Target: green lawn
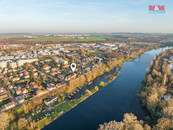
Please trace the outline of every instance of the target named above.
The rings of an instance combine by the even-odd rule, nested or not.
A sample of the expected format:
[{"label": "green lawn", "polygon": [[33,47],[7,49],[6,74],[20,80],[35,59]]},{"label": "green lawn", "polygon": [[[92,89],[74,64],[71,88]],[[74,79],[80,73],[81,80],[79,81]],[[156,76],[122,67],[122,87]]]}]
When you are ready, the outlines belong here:
[{"label": "green lawn", "polygon": [[[91,95],[86,94],[84,95],[80,98],[73,102],[67,102],[62,104],[55,108],[55,109],[57,113],[62,111],[66,112],[70,109],[74,107],[84,100],[90,96]],[[94,89],[92,91],[91,89],[91,94],[93,94],[97,91]]]},{"label": "green lawn", "polygon": [[122,37],[114,36],[108,36],[108,38],[117,39],[128,39],[126,37]]},{"label": "green lawn", "polygon": [[106,38],[104,37],[90,37],[82,39],[72,38],[65,38],[51,37],[40,37],[33,39],[29,39],[19,40],[22,41],[34,41],[38,42],[51,41],[106,41]]},{"label": "green lawn", "polygon": [[[36,125],[38,128],[42,128],[46,123],[46,125],[48,124],[55,119],[61,116],[62,114],[59,113],[62,111],[63,111],[63,114],[67,112],[68,111],[73,108],[81,102],[89,97],[90,95],[86,94],[84,95],[80,98],[73,102],[67,102],[60,105],[55,108],[54,107],[55,113],[50,115],[49,117],[45,117],[45,118],[37,122],[36,121]],[[96,91],[94,88],[91,92],[91,95],[94,94]],[[36,118],[40,118],[38,116],[38,114]],[[42,113],[41,113],[42,115],[44,114]]]},{"label": "green lawn", "polygon": [[92,55],[95,54],[104,54],[104,52],[99,51],[96,51],[92,52],[87,52],[86,54]]},{"label": "green lawn", "polygon": [[21,106],[19,106],[13,109],[18,113],[18,114],[23,113],[24,110],[23,109]]},{"label": "green lawn", "polygon": [[7,100],[1,101],[0,104],[0,108],[6,104],[10,102],[10,100],[8,98]]},{"label": "green lawn", "polygon": [[125,37],[111,36],[90,36],[88,37],[83,38],[85,39],[71,38],[66,38],[52,37],[38,37],[34,39],[24,39],[19,41],[33,41],[37,42],[52,41],[105,41],[108,39],[106,38],[119,39],[128,39]]}]

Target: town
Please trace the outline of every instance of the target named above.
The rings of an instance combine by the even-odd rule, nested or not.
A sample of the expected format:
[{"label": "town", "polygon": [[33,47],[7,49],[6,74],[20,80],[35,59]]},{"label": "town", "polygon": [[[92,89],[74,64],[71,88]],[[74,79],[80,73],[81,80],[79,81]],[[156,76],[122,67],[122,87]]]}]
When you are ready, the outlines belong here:
[{"label": "town", "polygon": [[[10,119],[12,123],[18,122],[18,127],[22,129],[27,126],[33,129],[36,128],[42,128],[65,113],[90,96],[109,83],[114,80],[121,70],[123,62],[131,60],[148,50],[159,47],[159,44],[153,43],[132,43],[116,41],[102,42],[98,42],[82,43],[49,43],[43,44],[38,42],[37,44],[29,43],[25,44],[7,43],[1,43],[0,46],[1,49],[0,54],[0,110],[2,112],[8,113],[14,116],[14,118]],[[104,82],[102,80],[97,86],[91,87],[94,79],[104,74],[104,72],[108,74]],[[77,64],[74,72],[70,66],[73,63]],[[109,71],[115,69],[119,70],[113,73]],[[20,123],[24,123],[23,127],[20,127]],[[10,125],[11,128],[16,126]],[[30,123],[34,123],[33,127]]]},{"label": "town", "polygon": [[[86,56],[82,55],[82,53],[75,50],[66,50],[71,46],[66,44],[65,47],[60,45],[51,45],[54,49],[35,50],[30,52],[24,51],[19,51],[12,54],[1,54],[0,61],[0,68],[1,75],[0,75],[2,87],[1,88],[0,99],[2,103],[1,107],[1,111],[9,110],[10,109],[30,99],[31,98],[39,96],[50,92],[51,91],[61,87],[65,84],[71,79],[82,74],[103,63],[107,61],[103,56],[103,50],[112,50],[119,51],[122,53],[126,53],[122,51],[126,44],[111,44],[101,43],[99,44],[81,44],[71,45],[79,48],[84,48],[88,51]],[[71,70],[69,64],[75,62],[77,65],[77,67],[74,74]],[[91,54],[96,52],[96,54],[90,55]],[[129,49],[127,53],[131,51]],[[7,47],[9,46],[5,45]],[[85,50],[80,50],[83,51]]]},{"label": "town", "polygon": [[[3,105],[1,105],[1,111],[8,110],[36,96],[41,96],[39,95],[45,94],[53,90],[61,87],[65,84],[71,79],[75,77],[85,73],[95,67],[107,62],[104,56],[104,52],[114,52],[122,54],[127,55],[131,53],[137,49],[142,46],[147,46],[145,45],[133,45],[122,43],[111,44],[105,43],[101,43],[99,44],[65,44],[61,45],[59,44],[46,46],[48,49],[39,50],[27,51],[20,50],[16,52],[4,54],[5,50],[2,54],[1,52],[0,63],[0,70],[1,86],[2,84],[1,90],[0,99]],[[77,64],[77,67],[75,73],[72,72],[69,66],[73,62]],[[0,46],[3,48],[12,48],[13,46],[5,44]],[[87,55],[82,54],[86,53]]]}]

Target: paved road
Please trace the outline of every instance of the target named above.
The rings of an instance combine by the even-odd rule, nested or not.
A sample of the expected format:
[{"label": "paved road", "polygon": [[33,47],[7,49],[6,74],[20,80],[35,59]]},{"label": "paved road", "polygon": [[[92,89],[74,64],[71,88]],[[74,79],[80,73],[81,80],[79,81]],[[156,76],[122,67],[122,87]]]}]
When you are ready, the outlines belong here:
[{"label": "paved road", "polygon": [[20,104],[19,103],[11,93],[10,91],[5,88],[4,87],[4,92],[8,94],[9,98],[14,102],[15,102],[16,105]]}]

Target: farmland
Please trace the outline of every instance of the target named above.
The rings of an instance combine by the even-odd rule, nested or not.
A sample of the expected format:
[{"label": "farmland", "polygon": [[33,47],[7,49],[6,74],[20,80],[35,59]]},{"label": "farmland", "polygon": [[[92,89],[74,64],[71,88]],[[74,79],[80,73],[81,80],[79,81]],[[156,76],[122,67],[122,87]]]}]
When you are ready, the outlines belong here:
[{"label": "farmland", "polygon": [[38,38],[30,39],[24,39],[19,41],[35,41],[39,42],[50,41],[106,41],[106,38],[104,37],[86,37],[82,39],[78,39],[77,37],[75,38],[66,38],[52,37],[36,37]]}]

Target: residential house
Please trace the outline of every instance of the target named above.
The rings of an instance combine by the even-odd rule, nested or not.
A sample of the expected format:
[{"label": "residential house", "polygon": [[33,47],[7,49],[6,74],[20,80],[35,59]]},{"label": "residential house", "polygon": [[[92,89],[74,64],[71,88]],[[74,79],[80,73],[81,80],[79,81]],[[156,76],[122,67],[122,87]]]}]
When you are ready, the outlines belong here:
[{"label": "residential house", "polygon": [[57,97],[52,97],[54,98],[50,98],[46,100],[44,100],[44,102],[47,106],[54,103],[56,100],[57,102]]},{"label": "residential house", "polygon": [[30,75],[25,75],[24,77],[25,79],[30,78]]},{"label": "residential house", "polygon": [[28,90],[25,88],[24,88],[20,91],[24,94],[28,93]]},{"label": "residential house", "polygon": [[13,82],[18,81],[21,79],[18,77],[14,77],[12,80]]},{"label": "residential house", "polygon": [[37,71],[36,73],[35,71],[33,74],[34,77],[37,77],[38,75]]},{"label": "residential house", "polygon": [[49,70],[50,68],[50,66],[46,65],[44,66],[44,70]]},{"label": "residential house", "polygon": [[16,94],[19,95],[20,95],[22,91],[20,90],[22,89],[18,89],[17,91],[16,89]]},{"label": "residential house", "polygon": [[33,82],[30,82],[30,85],[35,85],[37,83]]},{"label": "residential house", "polygon": [[47,90],[40,90],[36,92],[36,95],[39,96],[44,94],[48,92]]},{"label": "residential house", "polygon": [[8,99],[8,95],[6,93],[2,92],[0,94],[0,101],[2,101]]},{"label": "residential house", "polygon": [[57,74],[57,72],[51,72],[52,77],[53,76]]},{"label": "residential house", "polygon": [[9,102],[11,103],[5,104],[5,108],[8,109],[15,107],[15,103],[13,102]]},{"label": "residential house", "polygon": [[52,86],[49,86],[48,85],[47,90],[51,91],[55,89],[56,88]]},{"label": "residential house", "polygon": [[33,87],[33,88],[37,88],[38,86],[38,84],[34,84]]},{"label": "residential house", "polygon": [[60,83],[56,84],[56,87],[60,87],[62,84],[63,83]]}]

